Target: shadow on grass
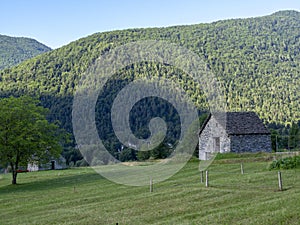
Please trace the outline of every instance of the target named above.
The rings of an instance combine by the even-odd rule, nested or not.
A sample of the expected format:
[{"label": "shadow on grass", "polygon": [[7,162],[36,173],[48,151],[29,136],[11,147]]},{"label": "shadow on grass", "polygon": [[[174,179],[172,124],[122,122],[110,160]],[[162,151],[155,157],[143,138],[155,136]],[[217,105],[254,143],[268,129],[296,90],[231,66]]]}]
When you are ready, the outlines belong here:
[{"label": "shadow on grass", "polygon": [[53,176],[53,178],[45,177],[45,174],[43,174],[43,178],[39,180],[32,180],[39,177],[39,173],[43,173],[43,171],[39,171],[41,172],[35,172],[29,173],[27,174],[34,175],[27,179],[31,179],[31,181],[23,183],[19,181],[19,183],[15,185],[10,184],[5,186],[0,187],[0,193],[14,192],[15,193],[20,192],[31,191],[35,191],[46,190],[64,187],[73,187],[80,184],[84,184],[93,182],[96,180],[102,180],[106,179],[97,173],[90,171],[87,173],[69,175],[68,173],[60,175],[49,174],[49,176]]}]

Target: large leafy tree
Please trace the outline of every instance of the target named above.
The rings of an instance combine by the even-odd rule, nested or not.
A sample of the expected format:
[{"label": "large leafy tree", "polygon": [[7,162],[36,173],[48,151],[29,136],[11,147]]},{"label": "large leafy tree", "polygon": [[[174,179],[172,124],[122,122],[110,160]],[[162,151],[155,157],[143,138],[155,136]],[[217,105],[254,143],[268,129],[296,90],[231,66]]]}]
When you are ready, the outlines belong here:
[{"label": "large leafy tree", "polygon": [[16,98],[14,97],[4,98],[0,100],[0,163],[10,165],[12,170],[12,184],[17,184],[17,171],[20,165],[25,165],[31,161],[37,161],[41,162],[47,160],[51,157],[58,156],[62,149],[60,143],[61,137],[59,134],[59,127],[53,123],[49,123],[46,119],[46,117],[48,110],[39,105],[39,101],[33,99],[27,96]]}]

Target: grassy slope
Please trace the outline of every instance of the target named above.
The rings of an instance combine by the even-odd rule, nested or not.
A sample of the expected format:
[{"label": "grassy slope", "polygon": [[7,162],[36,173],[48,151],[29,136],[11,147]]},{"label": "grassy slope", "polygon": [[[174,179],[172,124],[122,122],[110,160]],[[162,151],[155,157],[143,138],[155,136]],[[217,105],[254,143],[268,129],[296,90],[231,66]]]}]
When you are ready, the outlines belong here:
[{"label": "grassy slope", "polygon": [[286,190],[282,192],[277,191],[277,171],[267,171],[267,162],[252,162],[244,163],[245,175],[240,175],[240,163],[220,163],[216,161],[210,168],[210,181],[211,187],[206,188],[199,181],[198,161],[191,161],[178,173],[166,181],[155,185],[153,193],[149,193],[149,187],[130,187],[115,184],[103,178],[89,168],[72,169],[63,171],[55,171],[35,172],[24,174],[19,174],[19,186],[10,186],[10,175],[0,175],[0,224],[117,224],[176,224],[298,224],[300,219],[299,211],[300,207],[300,170],[293,170],[283,171],[283,183]]}]

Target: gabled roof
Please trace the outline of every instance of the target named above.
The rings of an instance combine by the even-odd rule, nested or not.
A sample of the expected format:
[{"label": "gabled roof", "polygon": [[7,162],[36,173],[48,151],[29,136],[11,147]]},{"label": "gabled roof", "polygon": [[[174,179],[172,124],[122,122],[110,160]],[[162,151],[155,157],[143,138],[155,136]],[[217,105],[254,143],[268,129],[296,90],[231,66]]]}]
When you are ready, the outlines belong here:
[{"label": "gabled roof", "polygon": [[200,130],[199,135],[203,132],[202,131],[212,116],[216,119],[221,126],[226,129],[226,133],[229,135],[239,135],[260,134],[270,134],[269,130],[266,127],[260,119],[255,112],[227,112],[225,113],[217,113],[212,115],[210,114],[207,119],[204,123]]}]

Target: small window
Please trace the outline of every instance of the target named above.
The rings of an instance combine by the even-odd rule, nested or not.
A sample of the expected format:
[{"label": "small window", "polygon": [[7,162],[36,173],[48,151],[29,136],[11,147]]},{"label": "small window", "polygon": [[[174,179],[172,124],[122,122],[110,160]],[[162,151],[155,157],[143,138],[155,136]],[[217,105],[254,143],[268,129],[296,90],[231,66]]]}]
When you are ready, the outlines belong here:
[{"label": "small window", "polygon": [[218,127],[218,123],[216,123],[216,127]]}]

